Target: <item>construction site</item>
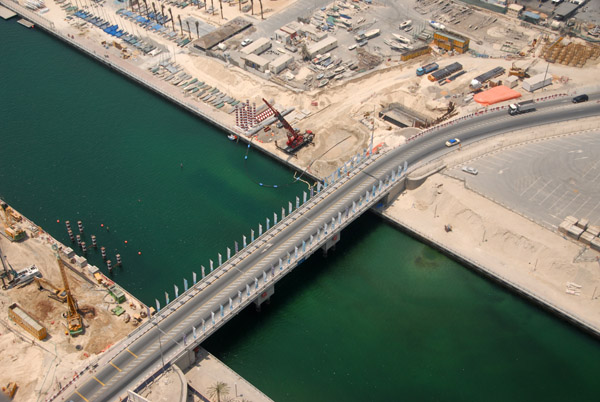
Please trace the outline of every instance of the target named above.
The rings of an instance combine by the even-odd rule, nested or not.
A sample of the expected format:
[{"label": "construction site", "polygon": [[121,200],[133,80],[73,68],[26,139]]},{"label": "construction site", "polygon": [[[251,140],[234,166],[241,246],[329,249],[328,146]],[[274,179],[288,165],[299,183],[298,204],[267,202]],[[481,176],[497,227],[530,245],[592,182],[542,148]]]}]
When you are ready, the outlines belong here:
[{"label": "construction site", "polygon": [[[372,147],[369,152],[400,146],[416,132],[465,115],[543,93],[574,93],[596,81],[600,52],[600,44],[594,41],[599,25],[579,17],[577,7],[566,20],[555,19],[552,14],[510,5],[499,11],[466,2],[447,0],[409,0],[405,2],[336,1],[308,11],[299,1],[265,1],[259,12],[232,1],[219,11],[216,7],[177,7],[167,13],[142,7],[141,2],[106,4],[103,10],[129,34],[115,39],[80,8],[64,1],[49,1],[44,16],[55,24],[57,31],[140,78],[153,84],[164,94],[227,129],[230,140],[243,139],[299,169],[306,169],[316,177],[327,177],[359,150]],[[12,367],[0,374],[0,384],[6,395],[22,401],[42,399],[60,390],[116,342],[125,337],[153,312],[81,257],[84,246],[97,247],[84,233],[69,229],[73,248],[65,246],[3,202],[0,211],[0,251],[3,289],[0,294],[1,321],[0,342],[5,352],[0,358],[3,367]],[[149,28],[153,16],[160,28]]]},{"label": "construction site", "polygon": [[148,308],[93,267],[82,263],[85,259],[75,254],[71,248],[59,243],[4,202],[0,200],[0,230],[0,249],[2,289],[0,293],[1,324],[0,343],[4,352],[0,358],[3,367],[11,367],[0,374],[0,383],[5,396],[23,401],[41,400],[53,394],[78,376],[82,369],[97,360],[99,355],[128,334],[148,317]]}]

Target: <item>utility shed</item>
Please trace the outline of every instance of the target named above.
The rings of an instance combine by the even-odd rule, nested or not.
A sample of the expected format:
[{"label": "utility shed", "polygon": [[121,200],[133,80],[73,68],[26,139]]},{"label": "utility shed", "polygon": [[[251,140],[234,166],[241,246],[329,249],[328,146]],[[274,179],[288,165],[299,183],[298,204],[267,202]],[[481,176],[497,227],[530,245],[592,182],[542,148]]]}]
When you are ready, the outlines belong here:
[{"label": "utility shed", "polygon": [[294,59],[292,55],[284,54],[278,57],[269,64],[269,68],[272,73],[277,74],[285,69],[289,65],[293,62]]},{"label": "utility shed", "polygon": [[578,4],[569,3],[567,2],[563,2],[556,8],[553,14],[553,19],[560,21],[564,21],[571,17],[576,11],[579,6]]},{"label": "utility shed", "polygon": [[339,43],[335,37],[328,37],[316,43],[310,45],[307,49],[309,57],[314,57],[317,55],[325,53],[337,47]]},{"label": "utility shed", "polygon": [[543,73],[539,74],[524,80],[522,84],[522,88],[527,91],[532,92],[536,90],[552,84],[552,76],[548,74]]},{"label": "utility shed", "polygon": [[509,88],[515,88],[518,84],[519,77],[518,79],[518,77],[513,75],[514,76],[509,76],[509,77],[505,79],[505,85]]},{"label": "utility shed", "polygon": [[261,72],[265,72],[269,64],[269,60],[255,54],[250,54],[241,58],[245,61],[245,65],[250,66],[248,67],[254,68]]},{"label": "utility shed", "polygon": [[9,306],[9,310],[8,314],[10,319],[16,323],[39,340],[45,339],[47,332],[45,327],[40,324],[15,303]]},{"label": "utility shed", "polygon": [[254,54],[259,55],[272,47],[271,42],[269,39],[263,37],[258,39],[252,43],[241,50],[242,55],[247,55]]},{"label": "utility shed", "polygon": [[532,11],[526,11],[522,13],[523,20],[536,24],[538,24],[539,23],[541,18],[539,14],[531,12]]}]

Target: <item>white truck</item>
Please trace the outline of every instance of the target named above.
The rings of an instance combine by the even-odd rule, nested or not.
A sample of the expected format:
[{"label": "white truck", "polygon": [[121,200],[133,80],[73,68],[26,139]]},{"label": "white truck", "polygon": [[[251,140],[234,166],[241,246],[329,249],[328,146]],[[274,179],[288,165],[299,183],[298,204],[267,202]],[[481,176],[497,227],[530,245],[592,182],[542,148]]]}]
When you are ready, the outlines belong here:
[{"label": "white truck", "polygon": [[528,100],[526,101],[525,101],[509,105],[508,110],[509,115],[513,116],[516,115],[531,112],[535,110],[535,101],[533,100]]}]

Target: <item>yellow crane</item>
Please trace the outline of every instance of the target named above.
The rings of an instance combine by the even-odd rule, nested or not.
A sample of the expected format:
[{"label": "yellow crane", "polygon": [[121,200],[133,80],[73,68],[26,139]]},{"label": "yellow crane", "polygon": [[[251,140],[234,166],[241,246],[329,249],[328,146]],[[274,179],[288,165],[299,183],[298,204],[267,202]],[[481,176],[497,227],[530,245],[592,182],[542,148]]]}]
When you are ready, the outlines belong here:
[{"label": "yellow crane", "polygon": [[54,251],[60,271],[63,282],[64,290],[66,297],[68,309],[67,312],[67,324],[69,335],[76,335],[82,333],[84,329],[82,319],[78,311],[77,303],[75,299],[72,295],[69,286],[64,265],[59,253],[57,245],[55,243],[52,247]]},{"label": "yellow crane", "polygon": [[5,201],[0,200],[0,208],[2,212],[3,219],[5,223],[5,233],[8,238],[12,241],[19,241],[25,237],[25,232],[17,227],[15,224],[15,221],[20,222],[22,218],[19,214],[15,213],[8,205]]}]

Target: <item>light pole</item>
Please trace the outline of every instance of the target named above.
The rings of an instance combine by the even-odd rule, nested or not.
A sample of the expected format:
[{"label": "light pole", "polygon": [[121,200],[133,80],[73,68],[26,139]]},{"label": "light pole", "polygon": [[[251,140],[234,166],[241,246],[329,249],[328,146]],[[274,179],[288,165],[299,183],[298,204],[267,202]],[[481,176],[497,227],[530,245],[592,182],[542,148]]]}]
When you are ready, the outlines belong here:
[{"label": "light pole", "polygon": [[160,336],[161,331],[156,321],[153,322],[153,323],[156,327],[158,330],[159,348],[161,356],[161,360],[162,366],[163,368],[165,366],[164,361],[162,349],[161,337]]}]

